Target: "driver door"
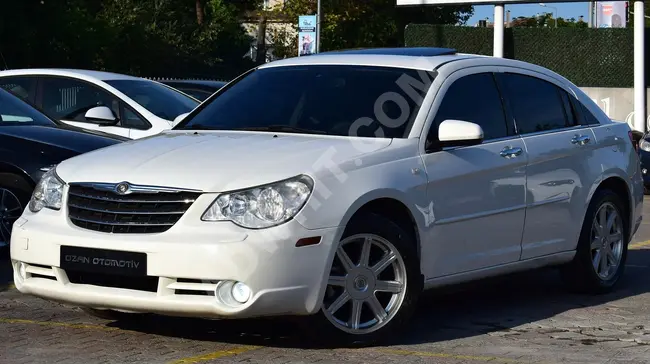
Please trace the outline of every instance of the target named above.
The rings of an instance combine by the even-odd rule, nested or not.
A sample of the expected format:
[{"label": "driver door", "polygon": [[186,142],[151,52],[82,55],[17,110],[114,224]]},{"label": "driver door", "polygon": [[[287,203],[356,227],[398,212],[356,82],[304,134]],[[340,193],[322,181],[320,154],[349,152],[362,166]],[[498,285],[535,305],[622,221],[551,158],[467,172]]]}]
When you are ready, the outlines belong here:
[{"label": "driver door", "polygon": [[[64,123],[81,128],[100,131],[107,133],[128,137],[130,132],[129,128],[122,127],[119,119],[120,115],[119,100],[114,96],[101,88],[89,83],[83,81],[70,78],[60,77],[42,77],[40,83],[38,99],[41,109],[50,116]],[[90,109],[97,106],[106,106],[110,108],[118,119],[118,123],[114,126],[102,126],[85,118],[85,113]]]},{"label": "driver door", "polygon": [[[429,180],[427,191],[428,200],[425,204],[432,219],[432,224],[424,237],[425,245],[422,249],[424,275],[432,278],[472,271],[515,262],[520,259],[525,214],[527,153],[523,141],[514,132],[514,125],[507,116],[491,67],[476,67],[471,71],[463,70],[452,73],[442,85],[438,97],[433,106],[435,113],[427,135],[427,147],[423,158]],[[483,127],[484,141],[477,145],[440,148],[438,138],[438,127],[443,121],[456,119],[475,123]]]}]

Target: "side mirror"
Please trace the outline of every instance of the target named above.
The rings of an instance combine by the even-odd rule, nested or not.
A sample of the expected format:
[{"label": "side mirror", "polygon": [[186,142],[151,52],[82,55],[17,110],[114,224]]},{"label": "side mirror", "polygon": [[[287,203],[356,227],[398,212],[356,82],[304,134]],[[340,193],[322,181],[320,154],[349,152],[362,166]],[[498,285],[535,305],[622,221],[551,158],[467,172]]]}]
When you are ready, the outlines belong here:
[{"label": "side mirror", "polygon": [[86,112],[85,116],[86,120],[100,125],[101,126],[112,126],[118,124],[118,119],[113,113],[111,109],[105,106],[98,106],[90,109]]},{"label": "side mirror", "polygon": [[190,114],[189,112],[178,115],[175,119],[174,119],[172,123],[172,127],[175,126],[181,121],[188,115]]},{"label": "side mirror", "polygon": [[438,132],[438,138],[441,144],[441,147],[453,147],[477,145],[482,143],[484,135],[483,131],[480,125],[470,122],[459,120],[445,120],[440,124]]}]

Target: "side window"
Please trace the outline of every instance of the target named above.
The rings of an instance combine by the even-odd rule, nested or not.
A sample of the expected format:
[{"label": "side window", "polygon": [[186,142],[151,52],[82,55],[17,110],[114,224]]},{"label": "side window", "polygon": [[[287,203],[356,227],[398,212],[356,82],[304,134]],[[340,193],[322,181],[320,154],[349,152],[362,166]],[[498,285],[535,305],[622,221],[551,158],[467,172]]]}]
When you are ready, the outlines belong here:
[{"label": "side window", "polygon": [[580,108],[580,112],[582,115],[581,123],[585,125],[596,125],[600,124],[600,122],[587,108],[584,104],[577,100],[576,99],[575,104]]},{"label": "side window", "polygon": [[484,140],[505,137],[509,135],[503,104],[492,73],[480,73],[462,77],[452,83],[444,95],[442,101],[430,128],[427,142],[433,147],[438,141],[438,126],[445,120],[452,119],[472,122],[481,126],[484,132]]},{"label": "side window", "polygon": [[29,101],[33,101],[34,89],[36,79],[32,77],[2,77],[0,80],[0,86],[6,90],[21,98]]},{"label": "side window", "polygon": [[562,99],[564,107],[566,120],[569,126],[573,126],[580,125],[579,118],[580,113],[577,113],[570,99],[571,98],[565,90],[557,89]]},{"label": "side window", "polygon": [[116,116],[119,116],[119,100],[114,96],[98,87],[78,80],[66,78],[42,78],[42,88],[41,107],[43,111],[55,119],[85,122],[90,122],[85,119],[86,111],[97,106],[106,106],[110,108]]},{"label": "side window", "polygon": [[532,76],[508,73],[498,75],[506,93],[508,102],[513,112],[517,129],[519,134],[523,134],[560,129],[569,126],[563,100],[559,91],[564,91],[551,83]]},{"label": "side window", "polygon": [[134,129],[145,130],[149,129],[150,125],[145,121],[136,113],[126,105],[122,104],[122,113],[121,126],[128,128]]}]

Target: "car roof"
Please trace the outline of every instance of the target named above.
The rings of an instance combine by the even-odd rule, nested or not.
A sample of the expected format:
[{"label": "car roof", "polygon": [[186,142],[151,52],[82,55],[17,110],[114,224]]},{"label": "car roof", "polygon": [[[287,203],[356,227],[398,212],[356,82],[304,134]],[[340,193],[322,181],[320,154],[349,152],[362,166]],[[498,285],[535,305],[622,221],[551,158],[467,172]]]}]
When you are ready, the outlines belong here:
[{"label": "car roof", "polygon": [[51,68],[29,68],[25,69],[17,69],[0,71],[0,77],[7,76],[45,75],[70,77],[74,78],[87,79],[85,80],[92,79],[101,81],[114,80],[143,80],[142,78],[121,74],[109,72],[89,70],[77,69]]},{"label": "car roof", "polygon": [[424,47],[406,47],[404,48],[374,48],[341,50],[314,54],[307,56],[296,57],[272,62],[262,65],[259,69],[283,66],[314,65],[348,65],[377,66],[428,70],[432,70],[445,63],[456,60],[483,56],[458,53],[454,49],[446,48]]},{"label": "car roof", "polygon": [[434,70],[445,64],[461,60],[468,61],[479,61],[473,65],[500,66],[509,66],[534,70],[546,73],[551,71],[539,66],[525,62],[511,59],[483,55],[460,53],[453,49],[447,48],[423,47],[406,47],[402,48],[377,48],[355,49],[326,52],[280,60],[264,64],[258,69],[287,66],[316,65],[349,65],[370,66],[391,67],[422,70]]}]

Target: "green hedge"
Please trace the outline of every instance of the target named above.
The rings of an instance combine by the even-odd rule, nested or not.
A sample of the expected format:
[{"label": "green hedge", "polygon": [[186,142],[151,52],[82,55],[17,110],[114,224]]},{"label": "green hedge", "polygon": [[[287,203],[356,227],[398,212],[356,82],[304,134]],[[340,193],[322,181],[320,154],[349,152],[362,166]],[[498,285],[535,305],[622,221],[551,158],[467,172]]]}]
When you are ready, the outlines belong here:
[{"label": "green hedge", "polygon": [[[633,28],[605,29],[581,28],[506,28],[504,36],[504,57],[530,62],[550,69],[566,77],[580,87],[633,87]],[[443,26],[424,24],[409,24],[405,31],[405,44],[408,48],[421,46],[453,48],[460,52],[487,55],[493,55],[493,28]],[[646,58],[649,33],[646,27]],[[646,70],[646,80],[650,77]]]}]

